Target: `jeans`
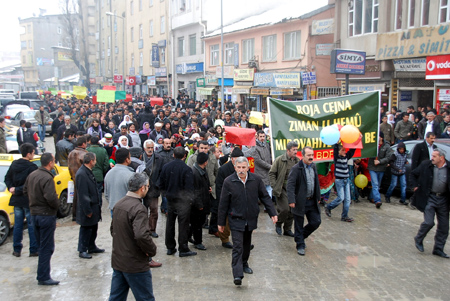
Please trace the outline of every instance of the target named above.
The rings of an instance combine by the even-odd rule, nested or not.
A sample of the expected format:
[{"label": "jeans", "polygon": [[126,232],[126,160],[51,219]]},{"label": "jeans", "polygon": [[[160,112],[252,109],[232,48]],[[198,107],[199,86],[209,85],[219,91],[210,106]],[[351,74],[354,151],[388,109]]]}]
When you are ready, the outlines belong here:
[{"label": "jeans", "polygon": [[372,188],[370,198],[374,200],[375,203],[381,202],[381,197],[379,191],[380,186],[382,178],[384,174],[384,172],[379,171],[375,171],[369,170],[370,176],[371,176],[371,180]]},{"label": "jeans", "polygon": [[39,246],[38,251],[39,255],[37,273],[37,281],[45,281],[51,279],[50,272],[50,260],[55,248],[54,235],[56,227],[56,216],[41,216],[37,215],[35,216],[31,216],[32,222],[35,228],[35,235]]},{"label": "jeans", "polygon": [[273,190],[271,186],[269,185],[265,185],[265,187],[270,197],[272,198],[272,192]]},{"label": "jeans", "polygon": [[23,246],[22,242],[23,236],[23,232],[24,218],[26,217],[27,221],[29,238],[30,243],[29,250],[30,254],[38,252],[38,246],[35,235],[34,226],[32,222],[29,208],[21,207],[14,207],[15,224],[13,231],[13,248],[15,252],[21,253]]},{"label": "jeans", "polygon": [[392,194],[393,190],[394,190],[397,184],[397,179],[401,180],[400,181],[401,193],[401,200],[403,203],[406,199],[406,174],[398,175],[391,174],[391,182],[387,192],[386,193],[386,198],[389,198]]},{"label": "jeans", "polygon": [[335,184],[337,193],[337,197],[331,203],[327,205],[327,207],[330,211],[336,207],[341,203],[344,202],[343,207],[341,218],[345,218],[348,217],[348,213],[350,205],[351,200],[350,199],[350,184],[349,179],[335,179]]},{"label": "jeans", "polygon": [[166,197],[164,196],[162,196],[161,209],[163,209],[167,214],[168,208],[168,201]]},{"label": "jeans", "polygon": [[45,141],[46,127],[47,126],[43,125],[38,124],[38,134],[40,138],[40,139],[43,143]]},{"label": "jeans", "polygon": [[120,300],[126,301],[129,289],[130,287],[134,296],[137,301],[142,300],[156,300],[153,294],[152,279],[152,275],[150,270],[145,272],[137,273],[127,273],[119,271],[114,269],[111,284],[111,288],[109,300],[112,301]]}]

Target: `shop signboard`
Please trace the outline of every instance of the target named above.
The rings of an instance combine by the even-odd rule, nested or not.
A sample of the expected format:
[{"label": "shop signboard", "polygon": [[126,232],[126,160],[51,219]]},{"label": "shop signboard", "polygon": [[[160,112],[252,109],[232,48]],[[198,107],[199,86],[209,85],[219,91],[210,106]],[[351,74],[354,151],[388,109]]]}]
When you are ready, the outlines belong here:
[{"label": "shop signboard", "polygon": [[114,80],[113,78],[114,83],[122,83],[123,81],[123,75],[117,74],[115,75],[114,76]]},{"label": "shop signboard", "polygon": [[314,72],[302,72],[302,84],[303,86],[312,84],[316,84],[316,73]]},{"label": "shop signboard", "polygon": [[158,44],[152,44],[152,66],[156,68],[159,68],[160,66],[160,57]]},{"label": "shop signboard", "polygon": [[197,87],[205,87],[206,85],[206,83],[205,78],[197,78],[196,83]]},{"label": "shop signboard", "polygon": [[327,44],[316,44],[316,56],[326,56],[331,55],[332,50],[335,48],[335,44],[331,43]]},{"label": "shop signboard", "polygon": [[269,95],[270,93],[268,88],[253,88],[252,87],[250,95],[251,94],[256,95]]},{"label": "shop signboard", "polygon": [[218,84],[218,78],[216,76],[212,75],[206,75],[205,78],[205,84],[211,86],[217,86]]},{"label": "shop signboard", "polygon": [[401,91],[400,97],[400,101],[412,101],[412,91]]},{"label": "shop signboard", "polygon": [[293,89],[287,88],[272,88],[274,89],[270,89],[270,95],[293,95]]},{"label": "shop signboard", "polygon": [[155,86],[156,84],[156,76],[148,76],[148,85],[151,86]]},{"label": "shop signboard", "polygon": [[176,65],[176,73],[179,74],[185,74],[190,73],[203,72],[203,62],[201,63],[193,63],[189,64],[185,63]]},{"label": "shop signboard", "polygon": [[165,67],[161,67],[163,68],[155,68],[155,76],[158,77],[166,77],[167,75],[167,68]]},{"label": "shop signboard", "polygon": [[300,72],[289,72],[287,73],[255,73],[254,78],[254,87],[267,87],[290,88],[300,88]]},{"label": "shop signboard", "polygon": [[426,70],[426,79],[429,80],[446,80],[450,79],[450,55],[442,55],[440,56],[435,56],[427,57]]},{"label": "shop signboard", "polygon": [[366,53],[361,51],[350,50],[338,49],[334,49],[331,54],[330,73],[337,74],[351,74],[364,75],[365,73],[366,57]]},{"label": "shop signboard", "polygon": [[448,24],[441,24],[441,25],[413,28],[407,30],[384,33],[377,34],[377,41],[376,60],[388,60],[400,58],[407,58],[422,57],[426,56],[447,54],[450,50],[450,28]]},{"label": "shop signboard", "polygon": [[251,68],[247,69],[235,69],[234,71],[234,75],[233,77],[234,81],[253,81],[254,79],[255,69]]},{"label": "shop signboard", "polygon": [[333,34],[334,32],[334,19],[325,19],[323,20],[313,20],[312,22],[311,31],[311,35],[318,35]]},{"label": "shop signboard", "polygon": [[[225,66],[223,67],[224,73],[224,78],[233,78],[234,74],[234,66]],[[220,67],[216,67],[216,77],[221,78],[222,76],[222,67],[218,66]]]},{"label": "shop signboard", "polygon": [[357,127],[362,135],[361,144],[363,148],[357,148],[354,158],[369,158],[377,156],[378,144],[379,114],[373,114],[379,111],[381,96],[379,91],[371,92],[332,98],[309,100],[311,101],[286,101],[272,98],[268,98],[270,125],[272,156],[275,158],[286,152],[286,146],[289,141],[294,141],[298,143],[299,147],[298,156],[301,156],[300,150],[307,146],[314,148],[314,162],[327,161],[333,161],[333,146],[324,144],[320,137],[320,133],[323,128],[335,124],[339,124],[343,126],[351,124]]},{"label": "shop signboard", "polygon": [[395,71],[416,72],[424,72],[426,68],[426,58],[413,58],[409,59],[403,59],[393,60]]}]

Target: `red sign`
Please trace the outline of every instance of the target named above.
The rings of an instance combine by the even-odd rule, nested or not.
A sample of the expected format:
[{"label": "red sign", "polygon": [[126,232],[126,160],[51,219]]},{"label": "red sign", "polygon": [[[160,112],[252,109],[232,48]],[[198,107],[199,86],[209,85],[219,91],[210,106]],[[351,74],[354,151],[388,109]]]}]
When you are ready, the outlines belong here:
[{"label": "red sign", "polygon": [[91,84],[95,84],[96,82],[95,78],[90,78],[90,82]]},{"label": "red sign", "polygon": [[249,171],[252,173],[254,173],[255,166],[254,163],[254,158],[252,157],[247,157],[249,164]]},{"label": "red sign", "polygon": [[116,87],[114,86],[103,86],[103,90],[111,90],[116,91]]},{"label": "red sign", "polygon": [[136,77],[134,76],[130,76],[126,78],[126,85],[136,85]]},{"label": "red sign", "polygon": [[441,55],[439,56],[435,56],[427,57],[426,72],[426,79],[429,80],[446,80],[450,79],[450,55]]},{"label": "red sign", "polygon": [[123,75],[114,75],[114,83],[122,83],[123,81]]}]

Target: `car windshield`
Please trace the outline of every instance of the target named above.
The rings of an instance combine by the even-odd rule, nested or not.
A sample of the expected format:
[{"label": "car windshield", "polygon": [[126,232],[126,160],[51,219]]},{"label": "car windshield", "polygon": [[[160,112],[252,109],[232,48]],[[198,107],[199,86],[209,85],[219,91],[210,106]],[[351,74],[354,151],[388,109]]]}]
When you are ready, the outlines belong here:
[{"label": "car windshield", "polygon": [[34,118],[35,114],[35,111],[27,111],[22,113],[25,115],[23,115],[23,119],[30,119]]},{"label": "car windshield", "polygon": [[5,176],[9,168],[9,166],[0,166],[0,192],[4,192],[6,189],[6,184],[4,182]]}]

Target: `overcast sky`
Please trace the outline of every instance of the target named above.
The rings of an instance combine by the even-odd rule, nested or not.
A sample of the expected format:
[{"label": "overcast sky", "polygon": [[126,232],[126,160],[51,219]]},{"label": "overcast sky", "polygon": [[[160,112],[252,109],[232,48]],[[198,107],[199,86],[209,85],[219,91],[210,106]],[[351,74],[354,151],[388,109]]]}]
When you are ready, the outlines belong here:
[{"label": "overcast sky", "polygon": [[[37,17],[40,8],[47,10],[47,14],[56,14],[60,13],[60,0],[2,0],[0,3],[0,51],[20,51],[20,36],[21,30],[18,18],[25,18],[32,17],[34,12]],[[292,1],[298,2],[299,1],[304,2],[305,11],[299,12],[300,15],[327,4],[329,0],[235,0],[223,0],[224,16],[224,24],[230,21],[236,21],[242,19],[243,16],[253,13],[257,13],[265,10],[269,6]],[[208,31],[220,27],[220,0],[209,0],[208,8],[216,6],[213,10],[214,13],[209,14]]]}]

